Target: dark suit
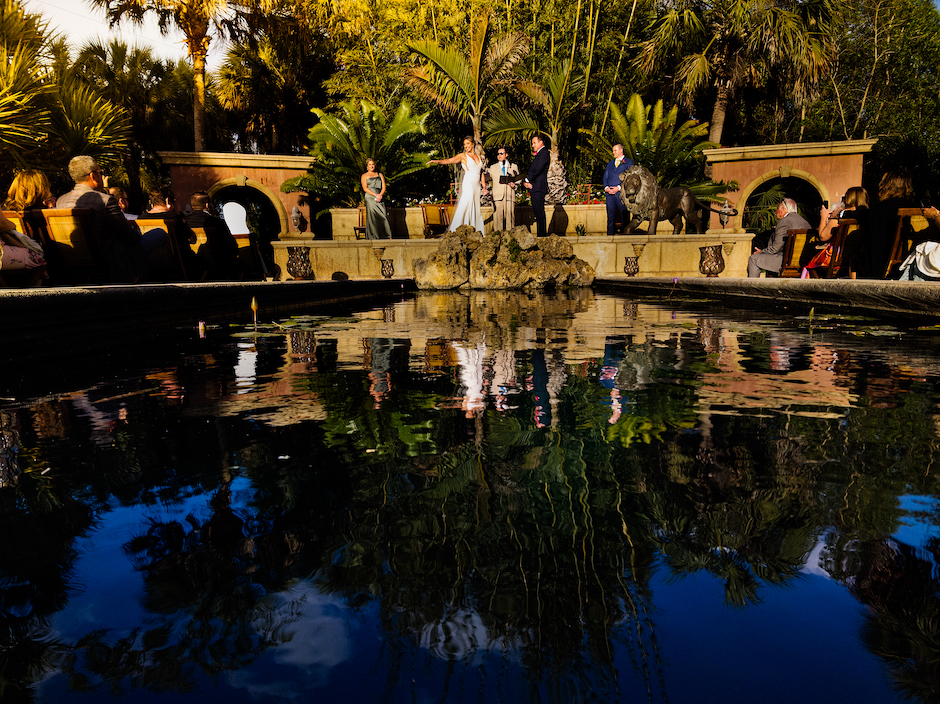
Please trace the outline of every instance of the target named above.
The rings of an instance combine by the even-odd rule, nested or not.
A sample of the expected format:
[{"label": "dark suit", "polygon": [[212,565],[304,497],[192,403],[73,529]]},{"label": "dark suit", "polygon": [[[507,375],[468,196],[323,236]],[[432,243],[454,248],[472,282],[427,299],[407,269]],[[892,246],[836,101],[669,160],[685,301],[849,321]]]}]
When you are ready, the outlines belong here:
[{"label": "dark suit", "polygon": [[192,228],[201,228],[205,230],[212,267],[211,275],[215,278],[237,278],[241,273],[241,266],[237,256],[238,252],[238,245],[225,221],[203,210],[190,213],[186,217],[187,224]]},{"label": "dark suit", "polygon": [[85,184],[76,184],[73,190],[57,198],[56,209],[87,208],[93,211],[94,228],[109,268],[109,281],[113,283],[133,283],[147,269],[147,253],[142,245],[140,232],[126,219],[115,198],[110,194],[96,190]]},{"label": "dark suit", "polygon": [[545,197],[548,189],[547,174],[550,162],[549,148],[543,146],[534,156],[527,173],[526,181],[532,184],[530,191],[533,215],[535,220],[538,237],[544,237],[546,232]]},{"label": "dark suit", "polygon": [[200,281],[204,276],[208,268],[206,262],[195,254],[190,246],[195,240],[195,234],[181,214],[169,211],[164,212],[146,212],[138,216],[137,221],[158,220],[169,221],[173,223],[173,227],[176,237],[177,248],[186,271],[187,279],[194,281]]},{"label": "dark suit", "polygon": [[[612,194],[606,193],[607,231],[607,235],[614,235],[615,221],[619,219],[622,225],[625,208],[619,192]],[[607,165],[603,177],[603,187],[621,187],[620,175],[633,166],[633,161],[626,157],[622,157],[620,165],[616,167],[616,160],[612,159]]]}]

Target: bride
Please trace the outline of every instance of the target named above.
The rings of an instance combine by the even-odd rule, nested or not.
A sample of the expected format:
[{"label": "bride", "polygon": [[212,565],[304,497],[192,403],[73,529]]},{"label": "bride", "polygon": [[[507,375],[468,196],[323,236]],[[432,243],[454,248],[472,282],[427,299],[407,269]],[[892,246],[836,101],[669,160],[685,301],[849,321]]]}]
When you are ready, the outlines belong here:
[{"label": "bride", "polygon": [[474,153],[475,142],[472,137],[468,136],[463,139],[463,152],[448,159],[430,160],[427,164],[453,164],[462,163],[464,170],[459,199],[449,229],[454,232],[458,226],[466,224],[483,234],[484,226],[480,203],[481,189],[484,195],[488,192],[485,181],[482,175],[483,160]]}]

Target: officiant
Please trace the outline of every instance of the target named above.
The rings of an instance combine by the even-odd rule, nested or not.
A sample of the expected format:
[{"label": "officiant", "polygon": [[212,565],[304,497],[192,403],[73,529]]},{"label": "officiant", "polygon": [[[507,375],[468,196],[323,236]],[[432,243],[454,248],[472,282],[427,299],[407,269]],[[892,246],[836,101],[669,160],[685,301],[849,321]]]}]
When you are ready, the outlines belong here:
[{"label": "officiant", "polygon": [[519,175],[519,170],[516,164],[510,163],[507,147],[499,147],[497,154],[497,162],[489,166],[489,172],[492,182],[491,190],[494,203],[493,226],[494,231],[511,231],[515,225],[514,211],[515,205],[515,195],[517,184],[513,179]]}]

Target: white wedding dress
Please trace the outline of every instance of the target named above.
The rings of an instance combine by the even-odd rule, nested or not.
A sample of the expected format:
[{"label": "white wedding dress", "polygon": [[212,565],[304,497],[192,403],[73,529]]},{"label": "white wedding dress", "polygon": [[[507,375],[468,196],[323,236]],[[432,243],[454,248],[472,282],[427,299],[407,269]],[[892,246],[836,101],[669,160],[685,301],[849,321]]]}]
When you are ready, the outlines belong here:
[{"label": "white wedding dress", "polygon": [[464,174],[461,185],[460,195],[449,230],[454,232],[459,225],[469,225],[479,232],[484,233],[484,223],[481,210],[480,199],[481,190],[480,181],[482,166],[482,158],[479,163],[465,156],[463,162]]}]

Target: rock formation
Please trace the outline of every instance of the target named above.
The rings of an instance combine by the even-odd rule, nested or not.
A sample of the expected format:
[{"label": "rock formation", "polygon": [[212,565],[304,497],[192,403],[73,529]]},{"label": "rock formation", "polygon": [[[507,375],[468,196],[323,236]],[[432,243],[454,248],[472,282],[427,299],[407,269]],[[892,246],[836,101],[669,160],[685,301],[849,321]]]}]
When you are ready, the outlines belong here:
[{"label": "rock formation", "polygon": [[485,237],[468,226],[462,226],[442,237],[438,250],[427,258],[414,260],[415,280],[420,289],[453,289],[467,287],[475,289],[537,289],[590,286],[595,278],[595,271],[590,265],[574,256],[573,248],[566,239],[553,235],[539,240],[524,227],[517,227],[510,232],[495,232]]}]

